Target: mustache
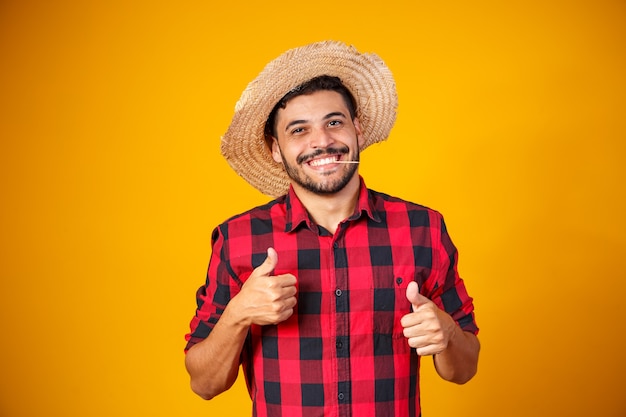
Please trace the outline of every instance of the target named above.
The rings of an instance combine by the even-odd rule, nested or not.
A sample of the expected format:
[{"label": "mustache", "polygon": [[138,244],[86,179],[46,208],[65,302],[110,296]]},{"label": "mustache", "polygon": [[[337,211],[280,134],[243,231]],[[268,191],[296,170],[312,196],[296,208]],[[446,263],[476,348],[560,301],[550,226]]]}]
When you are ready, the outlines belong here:
[{"label": "mustache", "polygon": [[307,161],[320,156],[327,156],[348,154],[349,152],[348,147],[342,147],[338,148],[334,147],[330,147],[325,149],[319,149],[311,153],[299,156],[296,160],[297,164],[301,164]]}]

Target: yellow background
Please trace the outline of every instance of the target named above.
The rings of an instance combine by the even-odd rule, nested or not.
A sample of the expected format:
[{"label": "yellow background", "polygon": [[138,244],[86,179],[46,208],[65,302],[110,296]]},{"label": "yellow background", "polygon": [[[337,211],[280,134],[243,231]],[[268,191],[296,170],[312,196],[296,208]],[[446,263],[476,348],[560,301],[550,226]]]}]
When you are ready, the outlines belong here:
[{"label": "yellow background", "polygon": [[340,40],[379,54],[395,73],[400,103],[397,123],[389,140],[364,152],[361,171],[370,187],[436,208],[443,213],[460,252],[460,269],[475,300],[483,347],[478,376],[464,387],[437,380],[429,360],[422,366],[424,416],[626,416],[624,338],[626,231],[624,192],[626,143],[626,3],[622,0],[566,1],[356,1],[278,2],[28,1],[0,1],[0,166],[2,194],[0,228],[1,281],[0,286],[0,416],[114,416],[249,415],[250,404],[241,378],[233,389],[208,403],[191,394],[183,364],[183,338],[194,310],[195,289],[204,282],[212,228],[225,218],[268,200],[232,172],[219,154],[219,137],[226,129],[241,91],[266,63],[286,49],[325,39]]}]

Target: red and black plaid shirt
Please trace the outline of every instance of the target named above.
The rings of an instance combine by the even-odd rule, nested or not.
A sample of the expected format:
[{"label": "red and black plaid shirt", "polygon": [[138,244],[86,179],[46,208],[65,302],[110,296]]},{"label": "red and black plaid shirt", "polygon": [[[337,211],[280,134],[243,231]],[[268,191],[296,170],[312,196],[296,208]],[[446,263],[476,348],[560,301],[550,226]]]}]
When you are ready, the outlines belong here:
[{"label": "red and black plaid shirt", "polygon": [[216,228],[212,236],[213,248],[206,284],[198,290],[196,316],[191,320],[186,349],[206,338],[231,298],[237,294],[251,272],[265,260],[268,246],[276,249],[279,259],[275,274],[293,273],[298,279],[297,306],[292,317],[276,326],[252,326],[242,352],[242,364],[253,405],[253,414],[258,417],[361,416],[415,417],[420,415],[419,358],[403,336],[400,318],[412,310],[405,294],[408,283],[416,280],[421,292],[453,317],[464,331],[477,333],[473,304],[457,271],[457,252],[448,235],[441,215],[433,210],[367,189],[361,180],[361,190],[355,213],[341,224],[334,235],[314,224],[292,190],[285,196],[230,219]]}]

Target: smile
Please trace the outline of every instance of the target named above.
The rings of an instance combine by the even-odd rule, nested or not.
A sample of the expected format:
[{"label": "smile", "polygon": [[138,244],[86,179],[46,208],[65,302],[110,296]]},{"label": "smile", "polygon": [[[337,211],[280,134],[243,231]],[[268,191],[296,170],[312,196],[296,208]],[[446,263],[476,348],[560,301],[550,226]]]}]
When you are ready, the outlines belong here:
[{"label": "smile", "polygon": [[335,155],[328,157],[319,159],[315,159],[307,163],[311,166],[314,167],[319,167],[330,164],[336,163],[339,159],[339,155]]}]

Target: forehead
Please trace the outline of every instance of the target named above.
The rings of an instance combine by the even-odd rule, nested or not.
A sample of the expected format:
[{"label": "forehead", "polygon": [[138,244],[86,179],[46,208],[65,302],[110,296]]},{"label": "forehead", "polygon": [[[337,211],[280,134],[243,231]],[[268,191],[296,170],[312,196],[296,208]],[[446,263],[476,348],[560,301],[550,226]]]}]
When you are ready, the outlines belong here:
[{"label": "forehead", "polygon": [[329,90],[321,90],[309,94],[305,94],[294,97],[286,103],[285,108],[280,108],[277,113],[277,124],[284,122],[288,119],[299,119],[308,120],[316,117],[324,117],[327,113],[342,112],[349,118],[349,110],[342,96],[337,92]]}]

